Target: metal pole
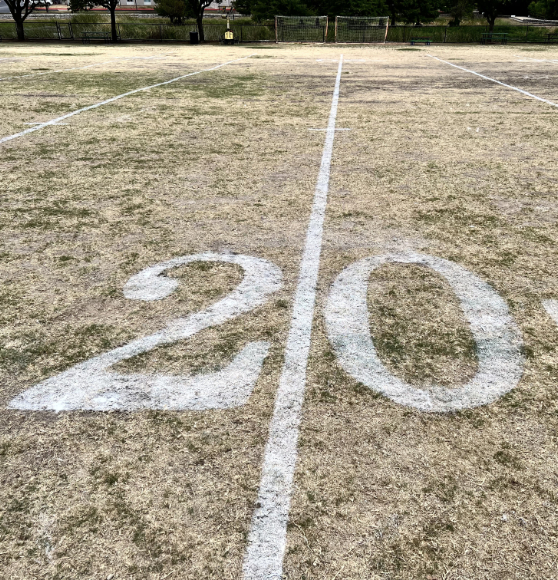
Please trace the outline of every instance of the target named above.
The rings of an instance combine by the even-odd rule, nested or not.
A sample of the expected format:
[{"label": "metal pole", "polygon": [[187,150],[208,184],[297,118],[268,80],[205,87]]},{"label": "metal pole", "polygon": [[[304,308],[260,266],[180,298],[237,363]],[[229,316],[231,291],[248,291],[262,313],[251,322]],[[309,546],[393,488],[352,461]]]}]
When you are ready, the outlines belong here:
[{"label": "metal pole", "polygon": [[336,16],[335,19],[335,43],[337,43],[338,29],[338,16]]}]

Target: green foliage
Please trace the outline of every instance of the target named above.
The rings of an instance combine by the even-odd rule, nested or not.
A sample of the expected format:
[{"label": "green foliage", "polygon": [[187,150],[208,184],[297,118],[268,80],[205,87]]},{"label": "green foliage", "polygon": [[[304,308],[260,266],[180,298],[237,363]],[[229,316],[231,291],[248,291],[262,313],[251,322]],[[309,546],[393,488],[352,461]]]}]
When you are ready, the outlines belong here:
[{"label": "green foliage", "polygon": [[289,16],[303,16],[312,15],[313,12],[304,0],[238,0],[235,4],[235,9],[242,14],[251,14],[254,20],[259,21],[273,19],[276,15]]},{"label": "green foliage", "polygon": [[69,7],[72,12],[79,12],[85,10],[89,10],[97,6],[105,7],[110,13],[111,21],[111,34],[112,42],[117,42],[118,38],[117,36],[115,10],[120,0],[70,0]]},{"label": "green foliage", "polygon": [[479,11],[483,14],[487,21],[489,25],[489,30],[493,31],[495,21],[498,14],[506,13],[506,9],[509,5],[508,0],[477,0],[477,7]]},{"label": "green foliage", "polygon": [[437,18],[442,7],[442,0],[386,0],[393,25],[401,21],[408,24],[421,24],[431,22]]},{"label": "green foliage", "polygon": [[388,8],[386,0],[308,0],[308,5],[315,14],[328,15],[332,18],[336,16],[386,16],[388,13]]},{"label": "green foliage", "polygon": [[155,0],[155,4],[154,9],[157,14],[164,17],[168,17],[173,24],[182,24],[186,18],[194,16],[191,6],[184,0]]},{"label": "green foliage", "polygon": [[529,15],[536,18],[547,19],[553,20],[554,19],[558,19],[558,0],[540,0],[529,3]]},{"label": "green foliage", "polygon": [[459,26],[462,21],[466,19],[471,18],[473,15],[474,4],[472,0],[454,0],[452,4],[449,5],[447,11],[452,17],[449,22],[449,26]]}]

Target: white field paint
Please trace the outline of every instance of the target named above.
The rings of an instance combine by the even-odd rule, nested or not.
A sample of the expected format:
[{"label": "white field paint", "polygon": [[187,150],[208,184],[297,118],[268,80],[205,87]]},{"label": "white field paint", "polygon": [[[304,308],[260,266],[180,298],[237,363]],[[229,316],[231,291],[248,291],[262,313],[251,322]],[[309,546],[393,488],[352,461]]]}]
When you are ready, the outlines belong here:
[{"label": "white field paint", "polygon": [[556,324],[558,324],[558,300],[546,300],[542,302],[542,304],[546,311]]},{"label": "white field paint", "polygon": [[[323,129],[319,128],[311,128],[307,130],[309,131],[326,132],[329,130],[326,128]],[[348,128],[336,128],[335,131],[349,131],[352,129]]]},{"label": "white field paint", "polygon": [[[483,405],[494,401],[515,387],[521,378],[523,370],[523,358],[520,350],[522,343],[520,332],[513,320],[504,301],[491,286],[463,267],[453,262],[432,256],[410,253],[365,258],[347,267],[337,278],[332,286],[325,311],[325,317],[328,336],[342,367],[353,377],[373,390],[388,397],[396,403],[428,412],[449,412]],[[468,383],[461,387],[450,389],[436,385],[428,390],[416,388],[393,375],[382,363],[377,354],[370,334],[367,298],[369,277],[374,270],[386,263],[413,263],[431,268],[447,280],[457,296],[477,346],[478,372]]]},{"label": "white field paint", "polygon": [[558,63],[558,60],[546,59],[538,59],[526,57],[520,57],[520,55],[513,55],[520,59],[516,62],[526,62],[524,63],[533,62],[543,62]]},{"label": "white field paint", "polygon": [[210,68],[190,73],[159,83],[145,87],[139,88],[108,99],[95,104],[71,112],[49,121],[40,124],[20,132],[0,139],[0,144],[4,143],[23,136],[35,131],[40,130],[48,126],[54,125],[70,117],[105,105],[137,93],[147,91],[151,89],[170,84],[189,77],[219,69],[232,63],[247,59],[254,55],[255,53],[247,56],[232,60]]},{"label": "white field paint", "polygon": [[[34,122],[30,123],[24,123],[24,125],[38,125],[41,123],[37,122]],[[66,123],[58,123],[55,125],[60,126],[66,126],[70,124]]]},{"label": "white field paint", "polygon": [[243,569],[244,580],[281,580],[293,478],[296,463],[299,426],[306,382],[306,372],[310,345],[322,242],[323,226],[327,199],[343,60],[342,55],[339,63],[321,164],[299,274],[299,278],[294,301],[291,325],[286,345],[285,356],[264,456],[257,506],[253,515]]},{"label": "white field paint", "polygon": [[481,74],[469,69],[462,67],[429,54],[425,55],[441,62],[449,65],[453,67],[477,76],[484,79],[495,83],[518,92],[535,99],[548,104],[555,107],[558,107],[558,104],[528,92],[519,88],[502,82],[491,78]]},{"label": "white field paint", "polygon": [[77,70],[82,70],[115,62],[126,60],[145,60],[160,59],[165,57],[154,56],[152,57],[122,57],[88,65],[87,66],[56,70],[40,72],[41,73],[34,73],[0,78],[0,81],[32,77],[65,72]]},{"label": "white field paint", "polygon": [[278,267],[268,261],[250,256],[207,253],[176,258],[148,268],[131,278],[124,287],[125,298],[148,301],[159,300],[171,294],[179,284],[177,280],[163,275],[167,270],[197,261],[222,262],[240,265],[244,271],[243,281],[228,295],[203,311],[171,321],[165,329],[83,362],[25,391],[10,402],[9,408],[24,410],[91,410],[95,411],[153,409],[179,410],[186,409],[194,410],[221,409],[243,405],[249,397],[260,374],[269,346],[268,342],[252,342],[247,344],[227,367],[219,372],[189,376],[178,376],[155,374],[121,374],[107,370],[114,364],[161,346],[189,338],[204,329],[221,324],[266,302],[269,296],[282,286],[282,274]]}]

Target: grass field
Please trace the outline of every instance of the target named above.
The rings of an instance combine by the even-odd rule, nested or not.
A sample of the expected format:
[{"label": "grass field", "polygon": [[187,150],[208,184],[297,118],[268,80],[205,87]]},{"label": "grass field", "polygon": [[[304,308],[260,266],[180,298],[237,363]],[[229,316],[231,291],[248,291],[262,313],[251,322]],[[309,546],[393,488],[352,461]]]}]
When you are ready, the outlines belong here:
[{"label": "grass field", "polygon": [[[281,488],[291,503],[281,575],[288,580],[524,580],[558,578],[558,349],[558,327],[542,303],[558,299],[557,206],[558,47],[257,46],[253,47],[4,45],[0,47],[0,167],[2,183],[0,269],[0,577],[14,579],[264,579],[243,566],[262,504],[260,480],[278,385],[289,384],[289,344],[302,353],[309,339],[309,360],[294,370],[306,379],[302,415],[286,409],[299,436],[293,486]],[[276,276],[255,275],[263,296],[259,301],[245,288],[236,293],[249,305],[192,330],[198,313],[232,294],[248,272],[241,256],[256,258]],[[194,403],[170,403],[174,383],[186,386],[193,375],[247,384],[247,400],[231,404],[224,390],[202,410],[204,393],[190,386]],[[42,124],[119,95],[200,71],[206,71],[72,115],[51,126]],[[255,343],[269,347],[259,359],[253,354],[242,371],[230,371],[239,352]],[[323,228],[312,238],[314,200],[329,189]],[[355,262],[390,255],[349,288]],[[319,259],[317,286],[305,281],[305,244]],[[312,335],[292,338],[300,303],[312,322]],[[192,254],[193,261],[162,266],[162,271],[129,280],[149,267]],[[363,303],[372,346],[354,328]],[[99,354],[124,352],[131,340],[140,347],[105,364]],[[387,376],[402,388],[402,397],[389,391]],[[480,376],[471,399],[460,393]],[[448,63],[505,83],[501,86]],[[167,338],[145,345],[164,328]],[[330,168],[326,155],[334,137]]]}]

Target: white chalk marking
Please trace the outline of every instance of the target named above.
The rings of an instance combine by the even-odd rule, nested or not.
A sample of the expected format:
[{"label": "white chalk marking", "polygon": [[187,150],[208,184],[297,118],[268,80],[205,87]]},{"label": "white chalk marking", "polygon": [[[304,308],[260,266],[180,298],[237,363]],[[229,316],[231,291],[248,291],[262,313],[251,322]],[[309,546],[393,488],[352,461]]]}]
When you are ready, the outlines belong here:
[{"label": "white chalk marking", "polygon": [[[508,310],[506,303],[491,286],[463,267],[451,261],[431,256],[411,253],[366,258],[347,267],[337,278],[332,286],[325,311],[325,317],[328,335],[342,367],[353,377],[373,390],[387,396],[396,403],[429,412],[449,412],[483,405],[494,401],[515,387],[521,378],[523,370],[523,359],[520,349],[522,344],[521,335]],[[478,372],[468,383],[461,387],[450,389],[436,385],[430,389],[419,389],[394,376],[382,363],[377,354],[370,334],[367,298],[369,277],[372,271],[387,263],[415,263],[431,268],[447,280],[459,299],[477,346]]]},{"label": "white chalk marking", "polygon": [[518,92],[535,99],[548,104],[555,107],[558,107],[558,104],[537,96],[533,94],[516,87],[491,78],[481,74],[469,69],[462,67],[429,54],[425,55],[456,68],[477,76],[484,79],[495,83]]},{"label": "white chalk marking", "polygon": [[286,346],[284,363],[278,389],[264,457],[257,506],[253,515],[243,569],[244,580],[280,580],[282,576],[282,566],[286,542],[286,534],[292,486],[297,454],[297,444],[306,379],[306,371],[309,353],[322,243],[323,226],[327,199],[343,60],[342,55],[339,63],[321,164],[300,269],[299,278],[294,301],[291,325]]},{"label": "white chalk marking", "polygon": [[558,300],[544,300],[542,303],[546,311],[553,320],[558,324]]},{"label": "white chalk marking", "polygon": [[[29,123],[24,123],[24,125],[39,125],[42,123],[38,122],[27,122]],[[58,123],[55,125],[59,125],[66,126],[70,124],[66,123]]]},{"label": "white chalk marking", "polygon": [[77,70],[82,70],[115,62],[119,62],[123,60],[143,60],[160,59],[165,57],[152,56],[154,57],[122,57],[88,65],[81,67],[75,67],[66,69],[62,69],[29,74],[6,77],[0,78],[0,81],[17,79],[26,78],[51,74],[55,73],[59,73]]},{"label": "white chalk marking", "polygon": [[76,110],[54,119],[23,131],[0,139],[0,144],[12,140],[54,124],[73,116],[105,105],[134,94],[173,83],[182,79],[218,69],[228,65],[254,56],[255,53],[250,55],[229,61],[213,67],[190,73],[159,83],[145,87],[139,88],[86,107]]},{"label": "white chalk marking", "polygon": [[268,342],[249,342],[226,368],[218,372],[191,376],[173,376],[157,374],[120,374],[107,370],[114,364],[152,350],[156,347],[186,339],[207,328],[218,325],[249,311],[264,303],[270,295],[282,286],[282,274],[278,267],[268,261],[250,256],[207,253],[176,258],[148,268],[131,278],[124,287],[124,294],[127,298],[147,301],[163,299],[176,289],[179,281],[162,275],[167,270],[197,261],[222,262],[240,265],[244,271],[244,279],[230,294],[201,312],[171,321],[165,329],[83,362],[29,389],[12,400],[8,408],[24,410],[92,410],[97,411],[150,409],[189,410],[223,409],[243,405],[249,397],[260,374],[269,346]]},{"label": "white chalk marking", "polygon": [[[308,131],[326,132],[329,130],[326,128],[309,128]],[[336,128],[335,131],[351,131],[351,129],[349,128]]]},{"label": "white chalk marking", "polygon": [[[538,59],[527,57],[520,57],[522,58],[516,62],[526,62],[524,63],[533,62],[543,62],[558,63],[558,60],[544,59]],[[515,56],[519,58],[520,58],[519,55],[513,55]]]}]

